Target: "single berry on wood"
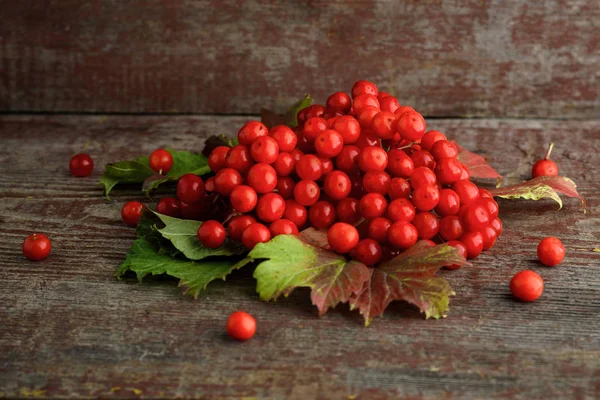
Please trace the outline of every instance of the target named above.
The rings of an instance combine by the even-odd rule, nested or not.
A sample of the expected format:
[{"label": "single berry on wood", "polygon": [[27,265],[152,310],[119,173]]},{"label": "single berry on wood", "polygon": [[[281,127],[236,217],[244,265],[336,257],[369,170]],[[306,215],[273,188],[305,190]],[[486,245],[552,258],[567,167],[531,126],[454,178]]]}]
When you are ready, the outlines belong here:
[{"label": "single berry on wood", "polygon": [[533,271],[529,270],[525,270],[514,275],[510,282],[510,292],[518,299],[527,302],[531,302],[537,300],[542,294],[544,287],[544,282],[540,275]]},{"label": "single berry on wood", "polygon": [[51,243],[49,239],[45,234],[35,233],[30,235],[23,241],[22,246],[22,250],[23,254],[28,260],[35,261],[40,261],[48,257],[50,253],[52,248]]},{"label": "single berry on wood", "polygon": [[256,329],[256,320],[249,313],[238,311],[231,314],[228,319],[226,327],[226,330],[229,336],[235,339],[240,341],[244,341],[248,340],[254,336]]},{"label": "single berry on wood", "polygon": [[81,153],[72,157],[69,164],[70,172],[73,176],[78,177],[85,177],[90,176],[93,170],[94,166],[93,159],[87,154]]},{"label": "single berry on wood", "polygon": [[559,239],[555,237],[547,237],[540,241],[538,246],[537,251],[538,258],[542,264],[553,267],[559,264],[563,261],[565,254],[565,247]]}]

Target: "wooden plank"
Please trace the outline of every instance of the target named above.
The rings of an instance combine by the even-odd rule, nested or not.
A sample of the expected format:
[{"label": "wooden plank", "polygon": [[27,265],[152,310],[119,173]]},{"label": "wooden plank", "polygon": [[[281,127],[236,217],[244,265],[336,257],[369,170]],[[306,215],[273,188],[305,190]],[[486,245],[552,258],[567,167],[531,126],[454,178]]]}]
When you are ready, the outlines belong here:
[{"label": "wooden plank", "polygon": [[5,1],[0,7],[0,111],[134,112],[251,114],[280,102],[289,103],[309,91],[321,102],[333,91],[346,90],[358,79],[370,79],[429,116],[486,116],[564,118],[600,118],[599,70],[600,50],[596,22],[600,17],[597,0],[488,1],[472,0],[385,1],[363,0],[268,1],[118,0]]},{"label": "wooden plank", "polygon": [[[112,275],[134,238],[134,233],[120,222],[119,211],[124,201],[135,198],[147,201],[132,190],[115,190],[113,203],[106,203],[96,183],[101,170],[100,166],[91,178],[70,178],[67,164],[71,155],[85,149],[98,164],[132,157],[167,144],[179,149],[200,149],[205,136],[217,132],[235,132],[245,119],[235,117],[54,117],[2,116],[0,123],[0,302],[0,397],[84,397],[153,398],[166,397],[310,399],[353,398],[379,399],[488,398],[544,399],[555,398],[591,399],[600,396],[600,254],[591,250],[600,247],[600,179],[594,168],[600,160],[600,121],[482,120],[431,120],[430,127],[441,129],[469,149],[485,154],[501,173],[525,178],[533,160],[541,155],[550,139],[557,144],[553,154],[562,172],[576,180],[592,211],[584,216],[577,201],[569,198],[560,212],[552,202],[500,202],[505,230],[497,245],[464,269],[443,272],[456,291],[448,318],[439,321],[425,320],[414,308],[398,303],[366,329],[359,315],[342,306],[319,319],[306,291],[300,290],[273,305],[258,301],[250,271],[239,270],[224,282],[213,282],[197,301],[182,296],[175,283],[153,278],[140,285],[133,280],[117,281]],[[512,300],[507,285],[512,274],[528,267],[541,273],[547,285],[542,299],[526,305]],[[260,321],[257,336],[248,343],[234,343],[223,333],[227,314],[239,308],[251,312]],[[535,249],[541,236],[558,235],[568,248],[564,264],[546,269],[535,262]],[[47,260],[37,263],[24,261],[20,248],[22,240],[33,230],[47,233],[53,241],[53,252]]]}]

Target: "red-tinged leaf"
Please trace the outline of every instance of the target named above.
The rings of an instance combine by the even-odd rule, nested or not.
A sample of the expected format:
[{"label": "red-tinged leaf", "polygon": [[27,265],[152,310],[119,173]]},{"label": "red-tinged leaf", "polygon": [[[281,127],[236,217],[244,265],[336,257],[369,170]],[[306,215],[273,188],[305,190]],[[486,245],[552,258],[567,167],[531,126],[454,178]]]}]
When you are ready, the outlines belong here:
[{"label": "red-tinged leaf", "polygon": [[327,235],[327,231],[317,229],[313,227],[310,227],[300,232],[300,238],[307,243],[313,246],[321,248],[326,250],[330,250],[331,248],[329,245]]},{"label": "red-tinged leaf", "polygon": [[558,193],[568,196],[580,199],[585,214],[586,210],[587,212],[585,199],[577,192],[575,182],[566,177],[554,176],[540,176],[530,180],[514,185],[493,189],[490,190],[493,196],[508,199],[513,199],[520,198],[532,200],[538,200],[544,198],[550,198],[556,201],[559,205],[559,209],[562,208],[562,201]]},{"label": "red-tinged leaf", "polygon": [[484,157],[477,154],[471,152],[462,147],[458,143],[454,142],[458,149],[459,153],[457,159],[467,168],[472,178],[485,178],[496,179],[501,178],[501,175],[490,166],[487,161]]},{"label": "red-tinged leaf", "polygon": [[369,277],[369,268],[363,264],[353,261],[348,262],[344,257],[329,251],[310,245],[294,235],[279,235],[268,242],[259,244],[249,253],[248,258],[255,260],[264,260],[255,268],[254,277],[257,281],[257,290],[261,299],[266,301],[275,300],[282,295],[287,296],[297,287],[311,287],[311,300],[318,309],[321,316],[329,309],[340,303],[347,302],[351,295],[358,292]]},{"label": "red-tinged leaf", "polygon": [[442,266],[455,264],[462,265],[466,264],[466,260],[452,246],[446,245],[431,246],[425,242],[419,242],[405,252],[373,269],[369,280],[365,282],[361,291],[351,297],[350,302],[351,309],[359,309],[365,320],[365,325],[369,325],[374,317],[381,315],[392,300],[404,300],[416,305],[427,317],[439,318],[445,316],[449,308],[449,297],[455,294],[446,279],[435,275]]}]

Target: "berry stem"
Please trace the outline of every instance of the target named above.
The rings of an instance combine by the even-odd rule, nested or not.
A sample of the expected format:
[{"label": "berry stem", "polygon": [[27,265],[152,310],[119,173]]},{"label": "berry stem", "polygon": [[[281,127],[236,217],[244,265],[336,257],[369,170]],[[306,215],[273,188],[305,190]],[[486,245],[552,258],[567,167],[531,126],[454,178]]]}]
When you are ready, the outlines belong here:
[{"label": "berry stem", "polygon": [[545,158],[547,161],[550,157],[550,155],[554,146],[555,145],[551,142],[549,145],[549,146],[546,153]]}]

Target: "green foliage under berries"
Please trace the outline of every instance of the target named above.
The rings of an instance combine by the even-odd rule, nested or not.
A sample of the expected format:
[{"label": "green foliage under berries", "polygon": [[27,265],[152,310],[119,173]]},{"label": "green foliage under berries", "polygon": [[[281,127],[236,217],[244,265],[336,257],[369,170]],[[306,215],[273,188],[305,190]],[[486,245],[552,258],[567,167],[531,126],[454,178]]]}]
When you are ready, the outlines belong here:
[{"label": "green foliage under berries", "polygon": [[123,161],[105,165],[105,170],[99,182],[104,188],[107,199],[111,191],[117,184],[128,184],[141,183],[143,192],[148,194],[162,184],[166,182],[178,180],[182,175],[190,173],[197,175],[203,175],[210,172],[207,159],[204,155],[183,151],[175,151],[171,149],[167,149],[173,157],[173,165],[170,171],[164,175],[156,174],[149,166],[149,156],[141,156],[132,161]]}]

